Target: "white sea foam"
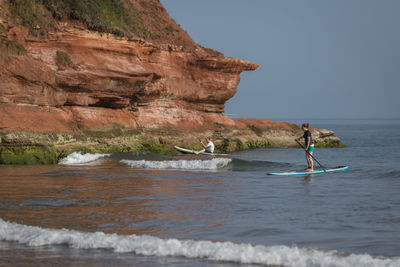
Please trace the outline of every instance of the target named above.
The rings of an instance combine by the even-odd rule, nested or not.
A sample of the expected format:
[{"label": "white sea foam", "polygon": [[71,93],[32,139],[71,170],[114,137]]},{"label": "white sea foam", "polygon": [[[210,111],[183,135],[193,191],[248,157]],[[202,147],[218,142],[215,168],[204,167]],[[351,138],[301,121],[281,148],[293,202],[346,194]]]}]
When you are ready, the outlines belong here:
[{"label": "white sea foam", "polygon": [[339,266],[343,267],[350,266],[370,266],[389,267],[400,266],[400,258],[376,258],[366,254],[353,254],[345,256],[334,251],[325,251],[295,247],[279,246],[268,246],[245,244],[237,244],[230,242],[220,242],[185,240],[171,239],[165,239],[149,236],[106,234],[102,232],[82,232],[64,229],[44,229],[40,227],[29,226],[7,222],[0,218],[0,240],[17,242],[31,246],[58,245],[62,244],[79,249],[109,249],[115,252],[132,253],[148,256],[178,256],[190,258],[199,258],[217,261],[228,261],[246,264],[279,265],[290,266]]},{"label": "white sea foam", "polygon": [[121,160],[121,162],[131,167],[139,168],[160,169],[177,169],[200,170],[214,170],[223,168],[227,166],[233,159],[227,158],[214,158],[207,160],[181,160],[159,161],[135,160]]},{"label": "white sea foam", "polygon": [[112,155],[110,154],[106,154],[94,153],[96,154],[86,153],[84,154],[80,152],[73,152],[66,157],[60,160],[58,164],[63,165],[81,165],[93,162],[101,158],[106,157]]}]

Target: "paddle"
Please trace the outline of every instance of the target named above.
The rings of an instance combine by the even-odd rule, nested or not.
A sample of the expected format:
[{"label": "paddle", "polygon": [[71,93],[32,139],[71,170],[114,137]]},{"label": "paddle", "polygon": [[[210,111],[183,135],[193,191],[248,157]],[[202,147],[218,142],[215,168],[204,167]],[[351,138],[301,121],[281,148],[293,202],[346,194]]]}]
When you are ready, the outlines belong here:
[{"label": "paddle", "polygon": [[[325,169],[327,168],[323,166],[312,154],[307,151],[306,151],[319,165],[321,167],[324,169]],[[305,151],[305,147],[296,139],[295,140]]]}]

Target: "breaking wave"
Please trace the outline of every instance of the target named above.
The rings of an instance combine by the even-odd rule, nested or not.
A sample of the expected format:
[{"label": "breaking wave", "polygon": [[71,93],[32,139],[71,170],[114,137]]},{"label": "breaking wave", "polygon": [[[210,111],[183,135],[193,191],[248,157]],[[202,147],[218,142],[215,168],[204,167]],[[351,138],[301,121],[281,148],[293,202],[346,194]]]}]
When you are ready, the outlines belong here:
[{"label": "breaking wave", "polygon": [[131,167],[138,168],[161,169],[181,169],[186,170],[184,169],[191,170],[215,170],[224,168],[228,166],[233,160],[229,158],[212,158],[214,159],[202,160],[178,160],[160,161],[138,160],[121,160],[120,162],[125,164]]},{"label": "breaking wave", "polygon": [[106,154],[94,153],[96,154],[86,153],[84,154],[80,152],[73,152],[66,157],[60,160],[58,164],[63,165],[81,165],[93,162],[101,158],[110,156],[112,154]]},{"label": "breaking wave", "polygon": [[63,245],[79,249],[108,249],[118,253],[133,253],[146,256],[175,256],[206,259],[214,261],[227,261],[246,264],[279,265],[290,266],[339,266],[343,267],[350,266],[400,266],[400,258],[378,258],[365,254],[355,254],[345,255],[336,251],[325,251],[314,249],[283,246],[269,246],[245,244],[237,244],[230,242],[218,242],[189,240],[165,239],[150,236],[106,234],[102,232],[85,232],[63,229],[45,229],[40,227],[30,226],[7,222],[0,218],[0,241],[16,242],[30,246]]}]

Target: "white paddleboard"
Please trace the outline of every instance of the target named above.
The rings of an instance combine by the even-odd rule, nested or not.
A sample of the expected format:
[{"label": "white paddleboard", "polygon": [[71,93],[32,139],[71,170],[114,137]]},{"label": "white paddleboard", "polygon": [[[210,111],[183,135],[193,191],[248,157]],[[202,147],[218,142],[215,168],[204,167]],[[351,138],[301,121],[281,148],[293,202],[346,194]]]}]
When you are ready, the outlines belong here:
[{"label": "white paddleboard", "polygon": [[[185,154],[196,154],[197,151],[184,148],[178,147],[179,146],[174,146],[175,148],[176,149],[181,152]],[[197,154],[204,155],[221,156],[227,156],[230,154],[218,154],[205,152],[201,152]]]}]

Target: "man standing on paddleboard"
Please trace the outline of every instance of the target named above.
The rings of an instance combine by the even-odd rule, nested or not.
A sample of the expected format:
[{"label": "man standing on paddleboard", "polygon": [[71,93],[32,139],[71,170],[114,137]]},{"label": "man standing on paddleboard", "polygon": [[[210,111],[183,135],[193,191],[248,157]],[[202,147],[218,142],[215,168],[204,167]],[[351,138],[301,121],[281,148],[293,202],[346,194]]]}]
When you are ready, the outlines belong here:
[{"label": "man standing on paddleboard", "polygon": [[206,145],[199,139],[200,142],[204,148],[204,149],[201,150],[194,153],[198,154],[203,152],[212,153],[214,152],[214,147],[215,147],[213,142],[212,142],[210,138],[207,137],[206,139],[207,143],[207,145]]},{"label": "man standing on paddleboard", "polygon": [[312,135],[310,131],[309,130],[309,123],[303,123],[302,125],[302,129],[304,133],[303,136],[301,136],[295,139],[297,141],[301,139],[302,138],[304,138],[305,142],[305,152],[306,160],[308,164],[308,169],[307,167],[306,171],[313,171],[313,160],[312,156],[314,149],[314,144],[312,140]]}]

